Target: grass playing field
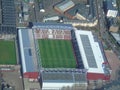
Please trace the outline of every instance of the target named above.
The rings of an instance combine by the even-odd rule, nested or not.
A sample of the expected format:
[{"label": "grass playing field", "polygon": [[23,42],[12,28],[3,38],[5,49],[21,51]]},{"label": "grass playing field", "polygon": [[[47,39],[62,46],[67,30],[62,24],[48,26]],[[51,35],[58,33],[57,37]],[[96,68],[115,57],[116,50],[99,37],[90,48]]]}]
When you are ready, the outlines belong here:
[{"label": "grass playing field", "polygon": [[10,65],[14,64],[12,65],[16,64],[16,55],[15,46],[15,42],[14,41],[10,41],[0,40],[0,64],[10,64]]},{"label": "grass playing field", "polygon": [[75,68],[76,66],[76,61],[74,57],[74,53],[73,53],[71,41],[65,40],[57,40],[41,39],[42,40],[38,40],[40,50],[41,60],[42,58],[41,62],[42,60],[42,66],[45,68]]}]

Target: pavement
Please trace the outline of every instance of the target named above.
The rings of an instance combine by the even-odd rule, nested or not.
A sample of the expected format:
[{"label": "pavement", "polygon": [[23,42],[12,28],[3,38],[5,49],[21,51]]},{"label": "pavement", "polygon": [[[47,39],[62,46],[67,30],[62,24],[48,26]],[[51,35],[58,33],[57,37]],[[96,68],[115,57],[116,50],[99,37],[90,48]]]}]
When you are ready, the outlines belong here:
[{"label": "pavement", "polygon": [[13,87],[15,87],[15,90],[23,90],[23,83],[22,79],[20,75],[20,72],[18,71],[7,71],[9,72],[5,71],[1,71],[3,80],[4,80],[6,84],[8,84]]},{"label": "pavement", "polygon": [[118,78],[118,71],[120,68],[120,61],[116,55],[112,50],[106,50],[105,53],[107,58],[112,70],[111,75],[111,80],[114,80]]}]

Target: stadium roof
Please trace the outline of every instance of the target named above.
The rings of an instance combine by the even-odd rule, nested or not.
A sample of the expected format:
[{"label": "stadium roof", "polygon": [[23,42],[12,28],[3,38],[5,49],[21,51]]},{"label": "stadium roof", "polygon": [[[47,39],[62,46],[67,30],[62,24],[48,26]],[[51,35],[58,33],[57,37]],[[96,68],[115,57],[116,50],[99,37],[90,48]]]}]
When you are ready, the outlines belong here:
[{"label": "stadium roof", "polygon": [[80,52],[82,57],[83,63],[85,68],[88,69],[88,72],[95,73],[102,73],[106,72],[103,70],[105,70],[103,66],[103,64],[105,61],[99,45],[100,45],[99,42],[98,42],[94,40],[94,35],[93,37],[92,32],[88,31],[86,31],[76,30],[75,33],[77,42],[78,42]]},{"label": "stadium roof", "polygon": [[60,29],[65,30],[72,30],[73,28],[74,27],[70,24],[65,24],[59,23],[61,24],[57,23],[33,23],[33,27],[31,28],[36,28],[47,29],[51,29],[62,30]]},{"label": "stadium roof", "polygon": [[20,51],[21,56],[23,73],[28,72],[36,72],[37,70],[37,62],[35,57],[33,53],[33,49],[34,47],[31,43],[35,42],[33,41],[32,30],[30,29],[19,29],[18,33],[19,31],[18,35],[19,34]]},{"label": "stadium roof", "polygon": [[77,83],[81,83],[79,82],[83,83],[81,82],[86,82],[86,77],[85,73],[78,73],[64,72],[43,72],[43,74],[42,72],[43,82],[58,82],[58,81],[62,83],[68,82]]}]

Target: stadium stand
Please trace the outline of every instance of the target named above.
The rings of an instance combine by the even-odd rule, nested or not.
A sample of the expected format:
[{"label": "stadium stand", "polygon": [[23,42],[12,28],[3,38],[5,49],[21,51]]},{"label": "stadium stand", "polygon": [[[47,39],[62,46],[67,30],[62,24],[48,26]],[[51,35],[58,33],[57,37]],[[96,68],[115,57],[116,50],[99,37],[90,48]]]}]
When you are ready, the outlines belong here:
[{"label": "stadium stand", "polygon": [[52,39],[62,39],[71,40],[71,30],[73,29],[71,25],[67,24],[66,25],[62,24],[47,24],[46,27],[43,23],[39,23],[39,24],[38,28],[36,23],[34,27],[33,26],[35,37],[35,38],[39,39],[43,39],[47,38]]}]

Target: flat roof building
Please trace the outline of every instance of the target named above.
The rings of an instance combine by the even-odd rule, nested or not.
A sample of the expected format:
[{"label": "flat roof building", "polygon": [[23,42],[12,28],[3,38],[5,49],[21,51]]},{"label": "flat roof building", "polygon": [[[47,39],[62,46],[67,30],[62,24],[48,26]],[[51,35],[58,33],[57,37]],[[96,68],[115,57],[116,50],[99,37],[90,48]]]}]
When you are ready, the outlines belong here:
[{"label": "flat roof building", "polygon": [[28,78],[37,79],[39,75],[38,72],[38,68],[36,56],[36,55],[32,53],[34,52],[35,54],[33,47],[34,49],[34,45],[30,44],[33,43],[34,44],[33,40],[32,31],[31,29],[19,29],[18,33],[19,31],[19,36],[20,50],[21,59],[22,61],[21,60],[23,75],[23,77]]},{"label": "flat roof building", "polygon": [[54,4],[54,9],[59,12],[62,13],[63,13],[71,8],[75,5],[73,1],[69,0],[64,0],[60,2],[55,5]]},{"label": "flat roof building", "polygon": [[118,13],[118,11],[113,5],[113,1],[111,0],[105,0],[104,3],[104,9],[107,17],[116,17]]},{"label": "flat roof building", "polygon": [[75,85],[80,85],[85,87],[81,89],[86,90],[87,88],[87,83],[86,74],[85,73],[81,73],[77,72],[79,73],[67,72],[44,72],[42,73],[43,83],[43,90],[49,89],[48,90],[54,89],[52,90],[59,90],[61,88],[68,86],[71,88]]},{"label": "flat roof building", "polygon": [[32,29],[20,29],[18,30],[19,48],[20,52],[21,60],[22,73],[24,84],[24,89],[27,90],[35,89],[40,90],[40,85],[38,81],[39,79],[39,68],[37,60],[37,56],[35,55],[37,55],[35,50],[33,34],[32,33]]},{"label": "flat roof building", "polygon": [[80,54],[81,52],[81,55],[85,69],[87,69],[87,79],[90,80],[98,80],[96,79],[108,80],[110,79],[110,75],[109,70],[106,69],[106,66],[108,65],[104,64],[108,61],[106,60],[105,59],[102,53],[104,53],[101,50],[100,45],[97,40],[96,42],[94,38],[94,37],[92,33],[93,32],[87,31],[76,30],[75,33],[76,39],[78,43]]},{"label": "flat roof building", "polygon": [[1,27],[0,25],[1,31],[0,29],[0,34],[4,34],[2,33],[7,34],[16,34],[16,18],[15,9],[14,0],[0,0],[0,8],[1,6],[0,11],[0,21]]}]

